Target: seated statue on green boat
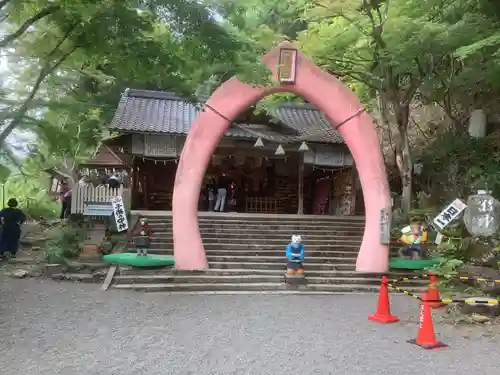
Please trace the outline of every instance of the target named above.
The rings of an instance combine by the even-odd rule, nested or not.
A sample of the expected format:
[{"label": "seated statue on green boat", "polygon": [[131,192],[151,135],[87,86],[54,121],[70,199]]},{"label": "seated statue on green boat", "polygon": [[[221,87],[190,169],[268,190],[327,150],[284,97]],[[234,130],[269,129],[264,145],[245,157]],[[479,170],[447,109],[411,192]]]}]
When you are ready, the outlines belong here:
[{"label": "seated statue on green boat", "polygon": [[427,258],[427,240],[428,234],[427,229],[423,226],[421,222],[417,220],[412,220],[410,225],[402,229],[402,235],[399,240],[405,245],[399,250],[400,257],[404,259],[419,260]]},{"label": "seated statue on green boat", "polygon": [[136,229],[135,236],[135,245],[137,253],[137,256],[147,256],[149,247],[150,247],[152,235],[152,231],[149,226],[146,219],[142,218],[140,221],[140,226]]}]

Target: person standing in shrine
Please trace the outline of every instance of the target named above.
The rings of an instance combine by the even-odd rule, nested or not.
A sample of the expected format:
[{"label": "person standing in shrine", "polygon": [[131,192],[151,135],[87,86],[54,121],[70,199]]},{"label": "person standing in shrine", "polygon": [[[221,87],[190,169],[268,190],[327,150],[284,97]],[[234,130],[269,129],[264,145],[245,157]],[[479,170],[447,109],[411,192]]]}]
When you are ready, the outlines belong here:
[{"label": "person standing in shrine", "polygon": [[0,238],[0,255],[2,259],[5,259],[8,254],[15,259],[18,250],[22,224],[26,221],[26,217],[23,211],[17,208],[18,204],[17,200],[14,198],[10,198],[7,204],[8,207],[1,210],[0,212],[0,216],[3,228]]},{"label": "person standing in shrine", "polygon": [[110,188],[114,189],[118,189],[121,185],[121,179],[118,173],[117,173],[114,172],[109,174],[108,181],[107,181]]},{"label": "person standing in shrine", "polygon": [[61,208],[60,219],[64,219],[69,217],[71,210],[72,191],[68,183],[68,182],[63,180],[61,183],[59,195],[60,196]]},{"label": "person standing in shrine", "polygon": [[227,177],[226,173],[223,172],[219,177],[217,185],[217,194],[215,208],[216,213],[218,211],[223,212],[225,207],[227,195],[228,190],[231,183],[230,179]]},{"label": "person standing in shrine", "polygon": [[207,185],[208,203],[208,211],[214,211],[215,204],[216,198],[216,183],[214,179],[210,178],[209,182]]}]

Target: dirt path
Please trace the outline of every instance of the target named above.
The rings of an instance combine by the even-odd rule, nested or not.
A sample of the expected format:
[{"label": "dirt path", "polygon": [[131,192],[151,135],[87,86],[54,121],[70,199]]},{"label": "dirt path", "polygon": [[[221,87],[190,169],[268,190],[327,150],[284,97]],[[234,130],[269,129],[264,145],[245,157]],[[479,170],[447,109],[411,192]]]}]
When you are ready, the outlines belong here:
[{"label": "dirt path", "polygon": [[414,338],[417,328],[418,304],[406,296],[392,297],[392,311],[401,317],[401,322],[393,325],[379,325],[368,321],[367,316],[375,309],[376,295],[316,296],[192,296],[123,292],[112,290],[100,293],[97,285],[83,285],[53,282],[48,280],[3,278],[0,289],[0,367],[5,374],[41,375],[89,375],[222,374],[339,374],[360,375],[373,374],[408,375],[437,373],[444,375],[494,374],[498,370],[492,354],[497,352],[499,336],[475,329],[468,333],[436,322],[437,335],[451,348],[437,351],[426,351],[406,343],[407,339]]}]

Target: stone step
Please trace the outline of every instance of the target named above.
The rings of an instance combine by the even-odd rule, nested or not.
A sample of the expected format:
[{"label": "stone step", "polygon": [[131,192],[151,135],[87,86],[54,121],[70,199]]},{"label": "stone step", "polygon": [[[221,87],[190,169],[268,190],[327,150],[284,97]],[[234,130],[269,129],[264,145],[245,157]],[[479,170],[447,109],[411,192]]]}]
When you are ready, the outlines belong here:
[{"label": "stone step", "polygon": [[[235,225],[228,223],[207,223],[203,224],[199,224],[200,231],[209,230],[227,230],[231,229],[234,230],[238,229],[255,231],[260,230],[272,230],[289,231],[294,232],[315,230],[328,231],[338,231],[347,230],[362,233],[364,230],[364,225],[354,226],[349,224],[327,225],[310,223],[306,224],[270,223],[254,224],[244,223]],[[173,224],[149,224],[152,230],[168,229],[171,230]]]},{"label": "stone step", "polygon": [[[252,245],[234,243],[232,244],[206,244],[205,242],[204,247],[207,253],[213,250],[236,250],[237,253],[240,250],[252,251],[253,250],[273,250],[279,253],[284,253],[286,247],[277,245],[264,245],[260,244]],[[166,254],[173,251],[173,243],[163,243],[161,244],[153,244],[149,249],[150,252],[156,254]],[[318,252],[325,250],[340,251],[346,249],[347,245],[343,244],[344,245],[322,245],[310,246],[306,252]],[[129,244],[128,249],[129,252],[135,252],[135,244]],[[351,249],[359,250],[360,245],[352,244]]]},{"label": "stone step", "polygon": [[[260,257],[273,256],[278,256],[285,260],[285,249],[275,250],[261,250],[257,249],[245,250],[206,250],[206,256],[249,256],[253,257],[256,256]],[[320,257],[357,257],[357,249],[353,249],[351,250],[344,251],[330,250],[322,250],[318,251],[314,250],[310,250],[306,251],[306,258],[321,256]],[[149,253],[154,254],[169,255],[173,255],[173,249],[154,248],[149,250]],[[136,252],[135,248],[129,247],[131,253]]]},{"label": "stone step", "polygon": [[[205,274],[179,275],[125,275],[115,276],[113,280],[114,284],[165,283],[224,283],[268,283],[275,282],[279,283],[285,281],[285,276],[283,273],[280,275],[210,275]],[[337,284],[341,283],[360,284],[375,284],[380,285],[380,278],[372,277],[320,277],[308,275],[306,279],[308,284]],[[416,280],[408,282],[402,282],[398,284],[401,288],[417,284],[428,285],[425,281]]]},{"label": "stone step", "polygon": [[[283,276],[284,272],[284,268],[278,269],[237,269],[211,268],[201,271],[186,271],[163,267],[159,268],[138,268],[134,267],[120,266],[119,270],[119,274],[124,275],[218,275],[222,276],[243,275],[274,275]],[[379,281],[383,274],[363,273],[356,272],[353,270],[316,270],[308,268],[307,275],[318,277],[376,277]],[[386,274],[390,280],[398,279],[402,277],[411,277],[418,276],[418,273],[412,272],[395,271]],[[427,280],[425,277],[423,280]]]},{"label": "stone step", "polygon": [[[313,236],[315,237],[320,236],[334,237],[339,236],[350,236],[361,237],[363,234],[363,230],[351,230],[347,229],[327,230],[310,229],[296,233],[293,231],[280,229],[280,230],[248,229],[243,227],[236,230],[233,228],[206,228],[200,229],[201,236],[212,235],[231,235],[250,236],[254,237],[263,235],[270,236],[277,236],[290,240],[292,234],[300,234],[303,238]],[[153,228],[151,227],[154,235],[165,237],[172,237],[173,233],[172,228],[161,227]]]},{"label": "stone step", "polygon": [[[278,262],[266,262],[263,260],[260,261],[256,260],[252,261],[218,260],[208,260],[209,268],[224,269],[234,269],[271,270],[280,270],[284,273],[286,266],[284,261]],[[335,264],[329,263],[304,263],[304,267],[306,267],[306,271],[313,270],[345,270],[354,271],[355,267],[355,259],[354,261],[344,262],[336,262]]]},{"label": "stone step", "polygon": [[[364,273],[357,272],[353,270],[320,270],[308,268],[306,271],[307,277],[312,277],[333,278],[337,277],[346,278],[375,278],[380,282],[382,274]],[[276,275],[281,276],[285,273],[283,269],[278,270],[266,269],[222,269],[212,268],[202,272],[202,274],[215,274],[224,276],[239,275]],[[408,272],[391,272],[383,275],[387,275],[390,281],[398,280],[404,277],[417,277],[419,274]],[[427,277],[423,277],[415,280],[419,280],[427,285],[429,281]],[[194,272],[192,271],[181,271],[173,270],[173,274],[184,274],[184,272]]]},{"label": "stone step", "polygon": [[[279,257],[285,262],[285,253],[284,249],[272,250],[247,249],[231,250],[217,249],[215,250],[206,250],[206,254],[208,257],[219,256],[229,256],[227,257],[235,256],[258,257],[274,256]],[[306,260],[314,257],[333,258],[341,258],[348,257],[353,258],[358,256],[358,248],[353,248],[350,250],[336,250],[338,249],[330,250],[317,250],[311,249],[306,252]],[[159,255],[169,255],[173,256],[173,248],[161,247],[163,248],[150,248],[148,253]],[[135,247],[131,246],[126,249],[131,253],[136,253]],[[397,252],[391,252],[391,256],[397,256]]]},{"label": "stone step", "polygon": [[[304,220],[274,219],[263,220],[261,219],[242,219],[222,218],[217,216],[209,218],[198,218],[198,223],[202,225],[205,224],[214,224],[253,225],[260,225],[267,224],[271,225],[276,224],[299,225],[309,225],[314,224],[327,226],[336,225],[341,225],[364,226],[366,220],[358,220],[334,219],[321,220],[313,219]],[[155,219],[148,218],[147,220],[149,224],[173,223],[173,220]]]},{"label": "stone step", "polygon": [[[207,250],[270,250],[285,251],[287,244],[277,242],[275,243],[270,242],[266,243],[244,243],[235,241],[229,241],[213,242],[203,241],[204,248]],[[359,250],[361,243],[353,241],[351,242],[323,243],[311,243],[306,248],[306,252],[311,251],[331,250],[344,249],[347,251],[349,248]],[[164,242],[156,241],[153,239],[150,246],[151,249],[166,249],[173,248],[173,242]],[[130,247],[134,247],[134,243],[129,243]]]},{"label": "stone step", "polygon": [[[241,273],[228,273],[223,270],[215,270],[199,272],[168,272],[164,270],[162,273],[152,273],[146,274],[141,270],[134,270],[134,273],[127,273],[121,272],[113,278],[113,283],[118,284],[167,283],[253,283],[284,282],[285,276],[283,271],[277,271],[273,274],[267,273],[245,273],[245,270],[241,270]],[[310,284],[330,284],[345,283],[356,284],[360,283],[369,284],[375,284],[379,285],[381,276],[372,274],[362,274],[354,272],[342,272],[337,271],[334,273],[308,271],[307,274],[307,282]],[[51,277],[56,280],[69,280],[79,282],[94,283],[103,281],[106,275],[105,273],[66,273],[62,274],[56,274]],[[429,283],[427,279],[417,279],[415,280],[399,281],[397,285],[403,289],[410,287],[417,286],[425,287]],[[393,279],[398,279],[397,275],[393,275]]]},{"label": "stone step", "polygon": [[[266,233],[259,236],[247,236],[236,233],[229,234],[227,233],[221,234],[217,236],[215,233],[202,235],[202,239],[206,242],[235,241],[248,243],[257,241],[263,243],[271,242],[272,243],[283,243],[287,245],[289,244],[291,239],[290,236],[275,236]],[[309,243],[313,244],[317,243],[350,241],[361,242],[361,236],[319,236],[311,235],[309,236],[302,236],[302,241],[305,245]],[[162,242],[168,242],[173,240],[173,236],[160,235],[160,234],[153,232],[152,237],[153,241]],[[133,236],[132,239],[138,238],[140,236]]]},{"label": "stone step", "polygon": [[[346,293],[357,292],[379,292],[380,285],[372,284],[310,284],[298,286],[292,286],[283,282],[281,283],[235,283],[215,284],[193,283],[164,283],[142,284],[114,284],[110,287],[123,290],[131,290],[147,292],[180,292],[185,291],[196,292],[201,291],[205,292],[214,291],[243,291],[247,292],[254,291],[271,291],[286,290],[303,291],[342,292]],[[416,292],[425,288],[410,288],[411,291]]]},{"label": "stone step", "polygon": [[[306,216],[298,218],[299,217],[288,217],[281,215],[270,215],[257,217],[253,216],[242,217],[214,214],[216,215],[204,216],[198,216],[198,223],[217,223],[221,222],[228,223],[297,223],[299,224],[304,223],[333,224],[343,224],[364,225],[365,221],[365,217],[349,216],[326,216],[316,217]],[[172,217],[156,217],[148,216],[147,219],[149,223],[158,223],[173,222]]]},{"label": "stone step", "polygon": [[[254,257],[246,255],[235,255],[219,256],[207,255],[207,261],[248,261],[277,262],[285,264],[286,260],[284,256],[270,256],[272,255],[260,256]],[[330,262],[338,264],[355,263],[357,258],[345,256],[346,257],[332,257],[312,256],[308,256],[303,263],[306,268],[308,263]]]},{"label": "stone step", "polygon": [[[198,220],[198,224],[201,226],[214,225],[245,226],[246,225],[254,226],[271,225],[280,225],[282,224],[292,226],[308,226],[315,225],[329,227],[335,226],[342,227],[363,228],[365,224],[365,220],[346,221],[348,220],[280,220],[242,220],[222,219],[214,217],[215,218],[211,218]],[[154,220],[148,219],[148,225],[163,225],[165,224],[172,225],[173,221],[171,220]]]},{"label": "stone step", "polygon": [[[237,243],[233,242],[226,243],[222,243],[204,242],[203,245],[206,250],[231,249],[237,250],[240,249],[259,249],[263,250],[267,249],[271,250],[275,249],[276,250],[282,249],[284,251],[287,244],[275,243],[241,243],[238,241]],[[328,244],[324,244],[324,243],[307,246],[306,249],[316,249],[314,250],[330,249],[332,250],[336,248],[355,248],[359,249],[360,245],[361,245],[360,241],[338,241],[336,242],[332,242]]]}]

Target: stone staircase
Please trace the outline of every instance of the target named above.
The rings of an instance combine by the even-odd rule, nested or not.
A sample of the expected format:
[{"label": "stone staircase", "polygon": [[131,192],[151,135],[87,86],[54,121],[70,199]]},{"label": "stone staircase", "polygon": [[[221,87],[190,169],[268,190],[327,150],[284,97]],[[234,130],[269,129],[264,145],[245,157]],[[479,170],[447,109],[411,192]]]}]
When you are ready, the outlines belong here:
[{"label": "stone staircase", "polygon": [[[199,225],[210,268],[205,271],[179,271],[172,269],[142,269],[121,266],[113,280],[112,288],[138,291],[204,294],[227,294],[250,293],[283,294],[333,294],[361,292],[378,292],[380,283],[380,275],[362,274],[354,272],[357,253],[360,245],[364,227],[364,219],[360,217],[335,217],[321,216],[218,214],[200,213]],[[291,285],[285,282],[285,247],[290,241],[292,234],[301,234],[306,251],[306,258],[304,262],[307,277],[305,285]],[[154,234],[150,252],[156,254],[173,254],[172,218],[168,216],[148,216],[149,224]],[[80,281],[101,281],[102,273],[96,279],[95,275],[69,274],[64,275],[64,279],[76,279]],[[413,290],[419,290],[425,287],[425,281],[412,281],[400,286]],[[132,242],[127,250],[135,251]]]}]

